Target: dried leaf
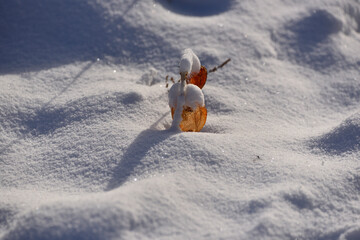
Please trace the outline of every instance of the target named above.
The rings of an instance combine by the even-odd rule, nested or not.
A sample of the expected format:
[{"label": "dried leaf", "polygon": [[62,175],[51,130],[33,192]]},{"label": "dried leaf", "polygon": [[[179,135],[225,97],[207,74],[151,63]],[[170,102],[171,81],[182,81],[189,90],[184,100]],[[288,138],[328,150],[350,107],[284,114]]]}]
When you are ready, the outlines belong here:
[{"label": "dried leaf", "polygon": [[[207,114],[207,110],[205,106],[203,107],[198,107],[194,110],[187,106],[184,106],[182,114],[182,120],[180,124],[180,129],[185,132],[198,132],[202,129],[206,122]],[[174,116],[175,109],[171,108],[172,119]]]},{"label": "dried leaf", "polygon": [[202,66],[201,65],[200,71],[196,74],[192,74],[187,82],[191,84],[197,85],[200,89],[202,89],[206,82],[207,78],[207,71],[206,67]]}]

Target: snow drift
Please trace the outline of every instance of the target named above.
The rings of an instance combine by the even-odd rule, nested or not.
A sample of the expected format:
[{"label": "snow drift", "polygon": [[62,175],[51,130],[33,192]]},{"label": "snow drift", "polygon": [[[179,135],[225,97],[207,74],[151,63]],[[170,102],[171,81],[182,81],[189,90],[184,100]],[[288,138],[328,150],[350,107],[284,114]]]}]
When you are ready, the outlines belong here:
[{"label": "snow drift", "polygon": [[[303,1],[276,0],[272,1],[179,1],[96,0],[34,1],[5,1],[0,9],[0,212],[0,239],[309,239],[360,239],[359,103],[360,99],[359,69],[360,65],[359,0],[341,2],[333,0]],[[165,77],[179,78],[179,60],[182,50],[191,47],[205,66],[210,69],[231,57],[231,62],[221,69],[208,75],[207,83],[202,90],[208,113],[206,124],[200,133],[170,132],[171,121]]]}]

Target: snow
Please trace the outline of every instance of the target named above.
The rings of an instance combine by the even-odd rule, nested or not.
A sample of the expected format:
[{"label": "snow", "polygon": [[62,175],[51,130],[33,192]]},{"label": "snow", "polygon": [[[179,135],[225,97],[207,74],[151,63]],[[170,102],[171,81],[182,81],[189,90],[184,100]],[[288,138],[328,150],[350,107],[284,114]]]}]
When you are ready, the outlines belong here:
[{"label": "snow", "polygon": [[177,106],[177,101],[179,94],[180,96],[180,91],[181,83],[178,82],[178,83],[173,84],[169,90],[168,95],[168,100],[170,109],[171,108],[176,108]]},{"label": "snow", "polygon": [[[185,100],[184,104],[187,106],[192,107],[190,108],[195,109],[199,106],[204,106],[205,104],[204,95],[199,87],[195,85],[191,84],[187,84],[185,87]],[[178,96],[180,95],[180,91],[181,83],[176,83],[174,84],[173,84],[169,91],[168,95],[169,101],[169,107],[172,108],[176,108],[177,106]]]},{"label": "snow", "polygon": [[191,50],[190,49],[186,49],[190,51],[185,51],[181,58],[180,63],[180,73],[190,73],[192,69],[193,61],[193,55]]},{"label": "snow", "polygon": [[[174,106],[175,106],[172,124],[170,130],[173,131],[177,131],[177,132],[181,131],[180,124],[182,120],[182,115],[184,107],[186,100],[186,94],[185,89],[186,91],[186,85],[184,77],[178,87],[177,85],[173,86],[176,89],[172,91],[170,89],[169,94],[169,101],[172,101],[172,99],[174,99],[172,92],[175,92],[177,89],[177,94],[175,97],[176,101],[173,101],[175,103]],[[172,107],[170,104],[170,108]]]},{"label": "snow", "polygon": [[188,106],[194,110],[199,106],[201,106],[201,107],[205,105],[204,96],[204,95],[201,89],[197,86],[192,84],[188,84],[187,86],[186,84],[185,95],[185,105]]},{"label": "snow", "polygon": [[[266,1],[255,0],[193,1],[188,0],[124,1],[73,0],[53,1],[34,0],[30,1],[4,1],[0,10],[0,183],[0,239],[307,239],[360,239],[360,129],[360,55],[360,2],[356,0],[341,1],[333,0],[299,1],[282,0]],[[166,75],[179,79],[179,60],[187,47],[193,49],[203,65],[210,69],[231,57],[231,62],[209,75],[203,91],[207,110],[207,123],[199,133],[168,131],[172,123],[169,105],[174,104],[174,98],[169,99],[165,81]],[[188,63],[182,70],[193,71],[195,59],[187,55]],[[193,94],[196,103],[203,102],[199,94]],[[190,91],[199,92],[194,86]]]},{"label": "snow", "polygon": [[189,48],[188,48],[183,51],[183,54],[180,61],[180,73],[189,73],[189,74],[193,73],[197,73],[200,71],[201,65],[200,61],[197,55]]}]

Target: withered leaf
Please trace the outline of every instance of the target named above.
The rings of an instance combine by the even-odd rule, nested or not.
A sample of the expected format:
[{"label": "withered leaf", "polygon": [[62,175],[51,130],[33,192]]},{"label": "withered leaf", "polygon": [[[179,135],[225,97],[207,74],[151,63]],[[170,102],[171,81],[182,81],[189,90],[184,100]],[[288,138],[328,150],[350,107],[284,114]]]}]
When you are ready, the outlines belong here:
[{"label": "withered leaf", "polygon": [[194,74],[192,74],[187,82],[188,83],[196,85],[201,89],[202,89],[206,82],[207,78],[207,70],[205,66],[201,66],[200,71],[198,73]]},{"label": "withered leaf", "polygon": [[[194,110],[187,106],[184,106],[182,114],[182,120],[180,124],[180,129],[185,132],[199,132],[204,126],[206,122],[207,114],[207,110],[205,106],[203,107],[198,106],[195,110]],[[174,116],[175,109],[171,108],[172,119]]]}]

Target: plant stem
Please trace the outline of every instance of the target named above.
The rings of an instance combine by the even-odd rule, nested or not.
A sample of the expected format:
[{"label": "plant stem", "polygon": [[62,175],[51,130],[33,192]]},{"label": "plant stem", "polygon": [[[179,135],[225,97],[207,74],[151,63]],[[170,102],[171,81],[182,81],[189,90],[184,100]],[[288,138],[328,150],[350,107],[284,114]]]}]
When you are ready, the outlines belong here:
[{"label": "plant stem", "polygon": [[177,105],[175,110],[174,117],[171,128],[170,129],[172,130],[181,131],[180,126],[181,120],[182,122],[182,117],[183,107],[185,103],[185,93],[186,79],[187,73],[180,73],[181,75],[181,82],[179,92],[179,94],[177,98]]}]

